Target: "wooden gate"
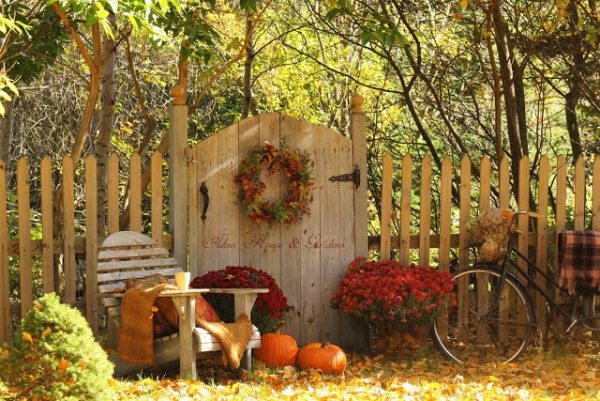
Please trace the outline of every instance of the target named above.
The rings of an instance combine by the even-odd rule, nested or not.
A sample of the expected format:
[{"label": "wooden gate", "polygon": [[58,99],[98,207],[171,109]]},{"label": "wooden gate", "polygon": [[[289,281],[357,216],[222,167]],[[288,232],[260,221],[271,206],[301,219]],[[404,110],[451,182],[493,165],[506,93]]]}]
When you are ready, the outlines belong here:
[{"label": "wooden gate", "polygon": [[[193,276],[230,265],[246,265],[264,270],[275,278],[288,298],[288,303],[295,306],[301,315],[287,324],[283,331],[293,334],[301,345],[311,341],[329,340],[348,344],[348,339],[342,340],[340,333],[343,319],[338,311],[330,308],[330,300],[349,262],[358,254],[366,254],[366,240],[359,239],[361,251],[357,251],[355,232],[355,197],[366,192],[358,191],[353,181],[331,181],[330,177],[353,172],[356,165],[364,165],[364,161],[356,161],[352,140],[327,128],[318,126],[277,113],[268,113],[246,119],[217,133],[189,150],[189,264]],[[301,222],[293,225],[254,223],[242,210],[239,199],[239,189],[233,178],[238,174],[238,164],[249,151],[263,145],[266,140],[280,148],[284,145],[305,152],[309,155],[315,183],[310,214],[304,215]],[[264,178],[267,188],[264,199],[278,199],[285,195],[287,179],[277,174]],[[209,206],[203,219],[204,199],[201,188],[208,193]],[[363,180],[361,191],[366,186],[364,169]],[[367,235],[366,221],[361,230]]]}]

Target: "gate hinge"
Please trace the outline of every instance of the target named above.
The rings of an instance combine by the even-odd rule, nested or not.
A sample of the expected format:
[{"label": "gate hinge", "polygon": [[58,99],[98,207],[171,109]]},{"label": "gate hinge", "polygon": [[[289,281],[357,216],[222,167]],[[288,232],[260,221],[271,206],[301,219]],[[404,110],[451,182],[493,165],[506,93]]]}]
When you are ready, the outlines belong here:
[{"label": "gate hinge", "polygon": [[329,180],[333,182],[346,181],[351,181],[355,184],[355,188],[358,188],[360,185],[360,170],[358,166],[355,166],[353,172],[346,174],[339,175],[330,177]]}]

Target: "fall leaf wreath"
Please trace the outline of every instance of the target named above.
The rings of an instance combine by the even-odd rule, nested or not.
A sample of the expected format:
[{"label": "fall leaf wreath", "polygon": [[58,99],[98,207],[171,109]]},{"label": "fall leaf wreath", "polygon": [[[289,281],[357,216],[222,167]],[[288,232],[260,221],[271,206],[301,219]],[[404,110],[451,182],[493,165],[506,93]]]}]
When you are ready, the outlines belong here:
[{"label": "fall leaf wreath", "polygon": [[[233,180],[239,185],[241,192],[240,198],[242,206],[249,217],[255,222],[294,224],[301,220],[303,215],[310,212],[309,204],[312,200],[312,190],[315,184],[311,177],[310,160],[307,154],[298,151],[284,146],[280,149],[266,141],[263,146],[252,151],[243,159],[239,166],[239,173]],[[261,179],[261,172],[264,164],[268,175],[278,172],[283,172],[288,179],[287,193],[284,199],[276,201],[263,200],[263,195],[267,186]]]}]

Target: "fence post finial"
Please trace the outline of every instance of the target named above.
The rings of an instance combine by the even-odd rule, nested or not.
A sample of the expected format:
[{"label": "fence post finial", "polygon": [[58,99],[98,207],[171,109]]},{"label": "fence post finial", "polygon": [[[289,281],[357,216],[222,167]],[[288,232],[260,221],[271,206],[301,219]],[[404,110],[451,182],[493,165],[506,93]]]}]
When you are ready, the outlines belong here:
[{"label": "fence post finial", "polygon": [[352,108],[352,112],[355,113],[359,113],[363,112],[362,107],[363,101],[364,103],[364,98],[359,94],[353,94],[351,100]]}]

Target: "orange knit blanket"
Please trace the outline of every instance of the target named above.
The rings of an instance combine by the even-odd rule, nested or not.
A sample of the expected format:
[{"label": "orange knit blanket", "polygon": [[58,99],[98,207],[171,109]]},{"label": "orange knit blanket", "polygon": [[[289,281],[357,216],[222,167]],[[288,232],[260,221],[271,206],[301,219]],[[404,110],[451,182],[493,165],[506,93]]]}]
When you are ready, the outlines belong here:
[{"label": "orange knit blanket", "polygon": [[[153,363],[154,356],[153,339],[153,315],[156,311],[154,305],[161,290],[172,287],[170,284],[160,284],[149,288],[131,287],[124,294],[121,309],[121,325],[119,333],[118,355],[124,361],[138,365],[149,365]],[[241,358],[252,335],[253,329],[250,320],[246,314],[241,314],[235,323],[211,322],[196,317],[196,325],[205,329],[219,341],[223,350],[223,363],[234,369],[239,367]]]},{"label": "orange knit blanket", "polygon": [[130,363],[138,365],[148,365],[153,363],[154,354],[153,349],[153,307],[156,299],[165,285],[160,284],[151,288],[131,288],[126,291],[123,298],[121,308],[121,321],[119,333],[118,355],[123,360]]},{"label": "orange knit blanket", "polygon": [[199,318],[196,319],[196,324],[209,332],[214,337],[218,340],[222,347],[222,359],[224,366],[228,366],[233,369],[239,368],[241,359],[246,348],[252,336],[253,329],[249,317],[245,314],[240,314],[236,323],[212,322],[208,322]]}]

